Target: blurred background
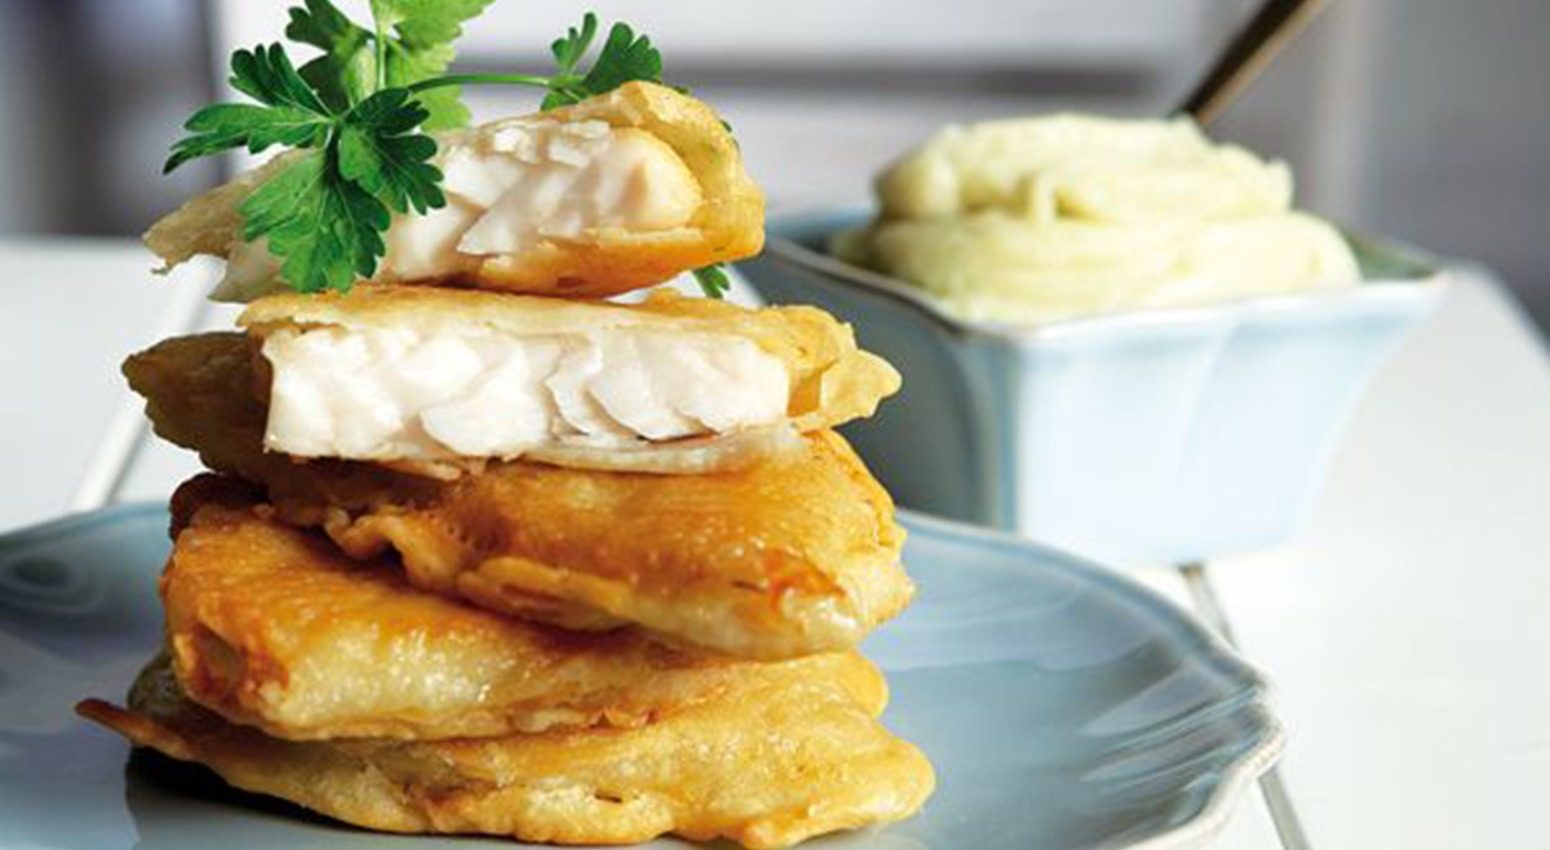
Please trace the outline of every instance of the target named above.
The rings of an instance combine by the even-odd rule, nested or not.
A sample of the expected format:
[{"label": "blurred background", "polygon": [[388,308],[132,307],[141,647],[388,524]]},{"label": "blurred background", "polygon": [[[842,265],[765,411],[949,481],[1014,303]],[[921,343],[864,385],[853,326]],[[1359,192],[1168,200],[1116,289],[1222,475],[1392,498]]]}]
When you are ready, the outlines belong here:
[{"label": "blurred background", "polygon": [[[1250,0],[785,0],[778,3],[633,0],[534,3],[499,0],[462,44],[462,70],[539,68],[547,42],[588,8],[638,24],[665,50],[670,78],[713,100],[735,126],[751,166],[778,208],[867,197],[869,174],[944,122],[1071,108],[1137,115],[1164,114],[1187,92],[1206,62],[1258,3]],[[1480,259],[1504,275],[1544,329],[1550,327],[1550,172],[1544,161],[1550,139],[1550,1],[1532,0],[1332,0],[1328,9],[1214,129],[1214,134],[1288,160],[1299,174],[1301,204],[1351,226],[1396,237],[1437,253]],[[222,93],[226,58],[234,46],[276,40],[285,26],[285,0],[0,0],[0,238],[29,234],[132,235],[196,189],[220,179],[220,163],[198,162],[165,179],[158,167],[183,118]],[[476,115],[487,118],[531,108],[536,98],[528,91],[483,89],[469,97]]]}]

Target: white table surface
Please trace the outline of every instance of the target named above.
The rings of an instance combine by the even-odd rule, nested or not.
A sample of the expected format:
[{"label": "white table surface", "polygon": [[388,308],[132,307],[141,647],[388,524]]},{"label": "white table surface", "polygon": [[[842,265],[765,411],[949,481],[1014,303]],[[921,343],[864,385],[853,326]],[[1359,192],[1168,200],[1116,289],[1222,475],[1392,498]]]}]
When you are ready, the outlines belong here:
[{"label": "white table surface", "polygon": [[[1133,574],[1234,636],[1244,653],[1274,679],[1291,742],[1279,771],[1240,803],[1229,825],[1207,845],[1219,849],[1522,847],[1550,839],[1550,662],[1550,378],[1550,361],[1540,340],[1498,283],[1476,267],[1459,267],[1438,312],[1384,368],[1350,422],[1312,521],[1294,540],[1273,550],[1214,562],[1199,573],[1160,568]],[[203,304],[210,268],[194,266],[167,279],[152,278],[150,258],[132,242],[74,240],[0,242],[0,394],[7,412],[0,425],[8,485],[0,489],[0,531],[120,499],[162,498],[197,466],[191,457],[146,438],[138,407],[117,375],[117,363],[131,351],[184,329],[229,324],[232,311]]]}]

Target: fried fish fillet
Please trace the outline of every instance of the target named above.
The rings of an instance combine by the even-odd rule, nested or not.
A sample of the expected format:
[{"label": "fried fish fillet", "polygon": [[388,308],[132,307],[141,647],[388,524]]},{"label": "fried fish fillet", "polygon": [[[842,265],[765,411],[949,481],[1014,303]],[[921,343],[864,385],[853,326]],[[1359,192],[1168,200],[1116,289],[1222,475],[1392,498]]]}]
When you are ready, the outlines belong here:
[{"label": "fried fish fillet", "polygon": [[777,452],[801,445],[792,436],[870,415],[901,383],[888,363],[858,348],[851,329],[821,310],[805,307],[753,309],[661,290],[637,305],[602,304],[420,287],[360,287],[347,294],[269,296],[251,305],[238,320],[259,348],[259,393],[268,400],[265,447],[294,456],[423,463],[455,470],[471,458],[534,459],[573,467],[698,474],[752,462],[762,444]]},{"label": "fried fish fillet", "polygon": [[835,682],[789,668],[778,674],[746,679],[720,697],[634,729],[599,729],[419,743],[365,739],[324,742],[287,742],[226,722],[183,697],[167,664],[158,660],[141,675],[130,694],[128,711],[96,699],[77,705],[78,713],[175,759],[207,765],[233,786],[286,799],[341,821],[391,832],[479,833],[561,844],[620,844],[642,842],[667,832],[701,842],[725,837],[753,849],[786,847],[817,834],[899,820],[916,812],[935,786],[931,765],[915,747],[892,736]]},{"label": "fried fish fillet", "polygon": [[633,630],[581,634],[513,619],[410,588],[393,564],[353,562],[320,536],[279,523],[249,497],[250,486],[205,474],[183,485],[172,500],[180,531],[160,584],[167,620],[167,646],[176,674],[187,696],[233,722],[256,727],[273,736],[296,740],[353,737],[421,739],[495,735],[588,725],[636,725],[719,695],[737,680],[784,673],[786,667],[840,683],[859,704],[880,710],[887,694],[880,676],[856,655],[824,654],[768,665],[666,648]]},{"label": "fried fish fillet", "polygon": [[[696,99],[655,83],[633,82],[571,106],[439,135],[435,163],[442,172],[446,206],[423,214],[397,215],[385,236],[386,253],[373,279],[382,283],[447,284],[513,292],[580,297],[606,296],[665,281],[684,271],[753,255],[763,246],[763,195],[745,171],[737,144],[714,111]],[[283,289],[281,262],[270,255],[266,240],[244,241],[241,205],[262,185],[298,160],[290,153],[195,198],[155,224],[144,237],[148,247],[171,267],[199,254],[226,258],[229,266],[217,297],[239,301]]]},{"label": "fried fish fillet", "polygon": [[249,391],[253,367],[241,335],[213,334],[169,340],[125,363],[125,373],[142,396],[159,435],[198,452],[208,467],[262,485],[279,518],[290,523],[321,526],[352,558],[371,559],[395,549],[413,585],[473,601],[490,609],[575,629],[601,630],[634,623],[672,642],[765,661],[848,648],[907,605],[913,588],[899,561],[904,532],[894,521],[892,501],[841,437],[827,430],[806,435],[803,451],[768,459],[740,471],[691,477],[576,470],[526,462],[490,463],[480,473],[443,481],[374,464],[326,459],[302,462],[263,450],[264,408]]}]

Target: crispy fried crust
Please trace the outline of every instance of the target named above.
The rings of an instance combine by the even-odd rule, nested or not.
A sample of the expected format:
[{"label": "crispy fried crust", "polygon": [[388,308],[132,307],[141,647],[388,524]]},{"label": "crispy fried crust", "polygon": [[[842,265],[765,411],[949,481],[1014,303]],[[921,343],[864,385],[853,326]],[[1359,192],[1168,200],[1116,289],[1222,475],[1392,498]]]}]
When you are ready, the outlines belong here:
[{"label": "crispy fried crust", "polygon": [[892,736],[829,678],[793,671],[741,681],[724,696],[636,729],[603,729],[436,742],[354,741],[289,743],[226,722],[183,698],[166,664],[159,660],[140,675],[125,710],[99,700],[85,700],[78,713],[173,758],[207,765],[236,787],[280,797],[343,821],[382,831],[495,834],[529,841],[568,844],[627,844],[670,833],[701,842],[724,837],[755,849],[786,847],[817,834],[902,819],[916,812],[934,787],[932,768],[918,749]]},{"label": "crispy fried crust", "polygon": [[295,740],[353,737],[420,739],[496,735],[592,725],[634,726],[717,696],[738,679],[782,672],[788,666],[842,682],[857,703],[880,710],[887,694],[880,676],[855,655],[825,654],[770,666],[666,648],[633,630],[580,634],[508,618],[411,588],[393,563],[358,563],[342,555],[323,537],[278,523],[235,481],[205,474],[183,485],[172,500],[181,531],[161,581],[169,652],[179,680],[188,696],[232,722],[257,727],[272,736]]},{"label": "crispy fried crust", "polygon": [[444,481],[364,463],[330,460],[301,463],[262,450],[263,407],[248,391],[252,365],[240,335],[217,334],[170,340],[125,364],[132,386],[148,399],[148,413],[162,437],[198,451],[208,467],[263,485],[280,518],[295,524],[321,525],[353,558],[376,558],[389,548],[397,550],[414,585],[471,600],[496,610],[574,628],[605,629],[632,622],[672,642],[766,660],[848,648],[907,604],[913,588],[898,562],[903,540],[888,496],[841,437],[827,430],[806,436],[806,451],[761,462],[742,471],[695,476],[666,476],[574,470],[521,462],[490,463],[481,474]]},{"label": "crispy fried crust", "polygon": [[603,304],[420,287],[367,286],[346,293],[271,295],[252,304],[238,319],[257,338],[283,328],[333,326],[350,329],[404,327],[428,330],[486,328],[514,335],[579,333],[613,327],[735,335],[747,338],[784,363],[791,378],[791,397],[787,411],[793,428],[805,432],[873,415],[880,401],[898,391],[901,377],[886,361],[858,348],[852,328],[816,307],[790,306],[753,309],[710,299],[685,297],[670,290],[659,290],[637,305]]},{"label": "crispy fried crust", "polygon": [[[615,127],[636,127],[654,135],[674,150],[700,184],[703,201],[686,226],[664,231],[634,232],[618,228],[597,229],[578,240],[544,240],[521,254],[471,259],[469,267],[448,278],[402,282],[453,285],[512,292],[577,297],[603,297],[663,282],[687,270],[755,255],[763,246],[764,199],[761,191],[746,173],[737,144],[713,110],[700,101],[664,86],[634,81],[581,103],[544,113],[545,118],[561,121],[601,120]],[[224,258],[240,240],[242,217],[238,208],[279,166],[270,165],[196,197],[156,223],[144,236],[145,244],[171,267],[201,253]],[[458,135],[481,132],[478,127],[441,136],[442,148],[455,143]]]},{"label": "crispy fried crust", "polygon": [[143,243],[165,263],[160,271],[166,272],[198,255],[226,257],[239,238],[244,223],[239,207],[260,186],[296,160],[299,153],[286,153],[276,157],[263,165],[239,175],[230,181],[189,199],[174,212],[157,221],[143,236]]}]

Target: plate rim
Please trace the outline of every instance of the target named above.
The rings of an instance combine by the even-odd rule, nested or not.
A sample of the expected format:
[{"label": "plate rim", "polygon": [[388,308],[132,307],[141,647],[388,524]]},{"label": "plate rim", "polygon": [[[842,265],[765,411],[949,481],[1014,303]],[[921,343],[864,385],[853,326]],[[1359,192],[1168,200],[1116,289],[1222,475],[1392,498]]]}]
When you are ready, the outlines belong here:
[{"label": "plate rim", "polygon": [[1253,704],[1265,724],[1265,739],[1231,763],[1197,815],[1171,828],[1131,844],[1124,845],[1118,850],[1173,850],[1193,846],[1221,832],[1259,779],[1274,768],[1285,749],[1287,738],[1285,724],[1277,712],[1277,690],[1271,678],[1259,667],[1243,657],[1240,651],[1191,611],[1120,570],[1105,567],[1092,559],[1006,531],[950,519],[900,507],[896,512],[908,529],[920,528],[939,534],[968,538],[993,545],[1036,553],[1044,560],[1166,611],[1191,631],[1212,654],[1214,660],[1233,666],[1254,686]]},{"label": "plate rim", "polygon": [[84,527],[91,527],[134,518],[142,514],[167,513],[168,507],[167,503],[150,500],[133,500],[100,507],[68,512],[51,519],[0,532],[0,547],[23,545],[38,539],[44,539],[79,530]]},{"label": "plate rim", "polygon": [[[1194,845],[1221,832],[1252,785],[1274,766],[1287,745],[1285,725],[1276,711],[1276,689],[1271,679],[1194,613],[1123,572],[1107,568],[1093,560],[1012,533],[901,508],[896,513],[908,531],[920,530],[945,537],[1028,553],[1063,570],[1159,609],[1176,619],[1210,654],[1213,661],[1235,669],[1253,688],[1252,704],[1264,724],[1264,740],[1234,760],[1224,771],[1196,815],[1164,831],[1123,846],[1122,850],[1173,850]],[[35,544],[39,541],[100,526],[166,513],[166,503],[145,500],[119,503],[104,507],[71,513],[22,528],[0,532],[0,548]]]}]

